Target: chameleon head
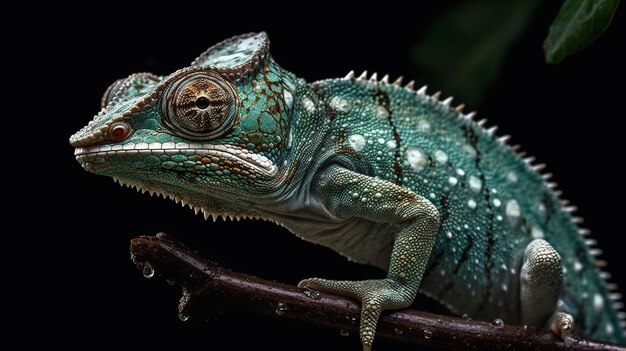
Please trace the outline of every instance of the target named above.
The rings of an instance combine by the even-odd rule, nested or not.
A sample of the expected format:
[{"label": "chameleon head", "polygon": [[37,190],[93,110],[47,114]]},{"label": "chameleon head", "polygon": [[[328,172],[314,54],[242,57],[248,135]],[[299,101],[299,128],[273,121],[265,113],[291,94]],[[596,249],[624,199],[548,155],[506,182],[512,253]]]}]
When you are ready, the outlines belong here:
[{"label": "chameleon head", "polygon": [[245,198],[270,187],[277,181],[277,165],[282,159],[287,142],[295,77],[278,67],[269,55],[269,42],[266,33],[251,33],[229,39],[212,47],[195,60],[192,65],[163,78],[147,73],[135,74],[115,82],[107,89],[102,99],[102,109],[91,122],[70,138],[70,142],[75,148],[75,157],[87,171],[117,178],[120,182],[177,199],[210,213],[214,212],[240,214],[246,203]]}]

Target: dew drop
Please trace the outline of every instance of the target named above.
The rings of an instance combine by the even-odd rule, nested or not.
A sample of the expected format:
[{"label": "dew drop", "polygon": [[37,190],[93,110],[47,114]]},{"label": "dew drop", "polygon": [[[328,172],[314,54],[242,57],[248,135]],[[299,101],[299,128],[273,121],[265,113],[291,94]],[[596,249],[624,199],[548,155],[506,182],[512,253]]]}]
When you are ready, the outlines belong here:
[{"label": "dew drop", "polygon": [[503,320],[499,318],[495,318],[491,323],[491,325],[495,327],[496,329],[500,329],[503,328],[504,324]]},{"label": "dew drop", "polygon": [[471,320],[471,319],[468,314],[464,314],[463,313],[462,318],[466,320]]},{"label": "dew drop", "polygon": [[175,280],[173,279],[167,279],[167,284],[172,285],[176,284],[175,283]]},{"label": "dew drop", "polygon": [[285,312],[289,310],[289,308],[286,304],[282,302],[278,302],[275,312],[278,316],[282,316],[286,313]]},{"label": "dew drop", "polygon": [[149,261],[147,261],[144,263],[143,270],[143,276],[146,278],[151,278],[154,276],[155,272]]},{"label": "dew drop", "polygon": [[345,337],[349,336],[349,332],[345,330],[341,329],[339,333],[340,333],[341,336]]},{"label": "dew drop", "polygon": [[189,318],[190,317],[186,315],[181,312],[178,315],[178,317],[180,320],[184,322],[188,320]]},{"label": "dew drop", "polygon": [[429,329],[424,329],[423,331],[423,335],[425,339],[430,339],[432,336],[432,331],[428,330]]},{"label": "dew drop", "polygon": [[403,331],[401,329],[395,328],[394,329],[394,334],[397,335],[403,335]]},{"label": "dew drop", "polygon": [[312,299],[314,299],[316,300],[321,298],[320,293],[319,291],[312,289],[309,287],[305,287],[302,292],[303,292],[304,295]]}]

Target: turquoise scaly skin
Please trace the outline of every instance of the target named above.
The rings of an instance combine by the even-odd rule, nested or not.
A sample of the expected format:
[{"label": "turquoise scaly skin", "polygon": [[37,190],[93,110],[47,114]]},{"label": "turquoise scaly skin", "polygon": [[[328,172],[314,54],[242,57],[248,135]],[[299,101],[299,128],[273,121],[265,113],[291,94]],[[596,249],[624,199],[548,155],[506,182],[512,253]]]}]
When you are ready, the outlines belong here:
[{"label": "turquoise scaly skin", "polygon": [[402,87],[400,79],[391,84],[386,77],[348,74],[345,78],[324,80],[310,84],[279,67],[269,55],[269,42],[266,33],[250,33],[216,44],[187,67],[164,77],[142,72],[114,82],[104,94],[101,113],[70,139],[77,159],[87,171],[112,177],[123,184],[176,200],[209,217],[260,218],[275,221],[306,240],[330,247],[353,261],[373,265],[389,271],[386,279],[355,282],[313,278],[302,281],[300,285],[353,297],[363,302],[360,334],[365,350],[370,349],[380,311],[408,307],[418,291],[437,299],[457,313],[487,320],[499,318],[508,323],[550,327],[565,339],[573,331],[595,339],[624,343],[623,313],[617,311],[602,274],[596,266],[593,249],[587,248],[572,208],[563,206],[551,184],[539,173],[541,166],[521,157],[481,121],[477,123],[459,107],[451,108],[451,98],[440,102],[437,95],[428,96],[424,88],[414,91],[412,82]]}]

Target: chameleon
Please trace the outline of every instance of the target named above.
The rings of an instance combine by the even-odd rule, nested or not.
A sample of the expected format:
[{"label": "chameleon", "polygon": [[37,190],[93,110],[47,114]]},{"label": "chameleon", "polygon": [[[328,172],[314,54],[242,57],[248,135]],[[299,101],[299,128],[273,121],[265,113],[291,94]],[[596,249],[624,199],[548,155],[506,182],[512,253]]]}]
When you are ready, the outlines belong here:
[{"label": "chameleon", "polygon": [[392,82],[388,76],[349,73],[346,77],[309,83],[279,66],[270,55],[268,35],[264,32],[239,35],[212,46],[189,65],[165,77],[140,72],[112,83],[103,95],[100,112],[88,124],[70,138],[77,161],[89,172],[112,177],[119,183],[175,200],[208,217],[264,219],[276,222],[303,239],[330,248],[353,261],[378,267],[387,272],[386,278],[358,281],[312,278],[301,281],[300,286],[350,297],[361,301],[360,337],[364,350],[370,350],[381,311],[409,307],[419,291],[442,303],[452,312],[484,320],[500,319],[506,323],[549,328],[566,340],[572,333],[616,343],[626,343],[624,315],[619,293],[611,293],[606,274],[598,268],[598,251],[570,207],[532,158],[524,158],[515,146],[508,145],[508,136],[497,137],[495,127],[485,128],[485,120],[476,121],[473,113],[463,113],[463,106],[452,107],[452,97],[442,100],[439,93],[428,95],[425,87],[414,89],[414,81],[402,85],[402,77]]}]

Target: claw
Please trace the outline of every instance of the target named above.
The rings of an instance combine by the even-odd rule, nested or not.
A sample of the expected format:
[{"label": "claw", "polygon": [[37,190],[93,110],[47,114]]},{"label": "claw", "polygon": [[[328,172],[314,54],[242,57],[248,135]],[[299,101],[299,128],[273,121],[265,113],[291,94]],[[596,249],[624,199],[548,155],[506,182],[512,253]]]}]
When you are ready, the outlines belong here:
[{"label": "claw", "polygon": [[574,322],[573,317],[567,313],[559,312],[555,314],[555,315],[550,328],[553,332],[561,337],[561,339],[566,340],[571,336],[573,330]]}]

